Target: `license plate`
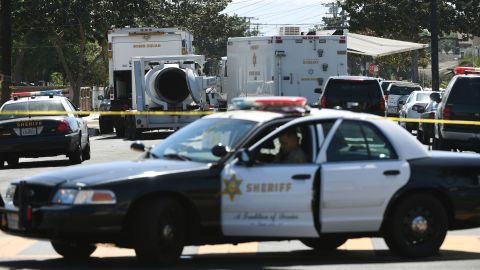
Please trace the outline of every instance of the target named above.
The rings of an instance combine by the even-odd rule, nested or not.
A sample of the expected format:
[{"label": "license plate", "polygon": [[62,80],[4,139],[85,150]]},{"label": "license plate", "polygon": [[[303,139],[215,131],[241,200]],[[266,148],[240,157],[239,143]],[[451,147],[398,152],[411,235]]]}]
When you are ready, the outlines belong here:
[{"label": "license plate", "polygon": [[348,109],[349,108],[354,108],[359,106],[359,103],[357,102],[348,102],[346,104]]},{"label": "license plate", "polygon": [[7,226],[9,229],[18,230],[19,230],[19,218],[18,213],[7,213]]},{"label": "license plate", "polygon": [[37,133],[37,128],[35,127],[31,127],[33,128],[22,128],[21,131],[21,136],[29,136],[36,135]]}]

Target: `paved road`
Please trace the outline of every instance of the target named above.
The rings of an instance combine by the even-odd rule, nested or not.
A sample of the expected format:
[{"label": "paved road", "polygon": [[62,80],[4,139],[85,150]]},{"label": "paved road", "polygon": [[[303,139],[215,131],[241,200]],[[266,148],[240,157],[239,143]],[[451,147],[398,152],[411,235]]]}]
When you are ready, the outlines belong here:
[{"label": "paved road", "polygon": [[[185,248],[182,258],[176,269],[383,269],[387,268],[396,269],[414,268],[423,269],[480,269],[480,229],[453,232],[449,234],[442,248],[442,252],[437,256],[423,260],[411,260],[398,258],[390,253],[382,239],[372,238],[365,238],[350,240],[337,251],[329,253],[319,254],[314,253],[298,241],[266,242],[259,243],[255,242],[236,245],[220,245],[193,247]],[[54,251],[48,242],[21,238],[10,236],[0,233],[0,269],[69,269],[73,268],[82,269],[135,269],[142,268],[136,263],[133,250],[103,246],[99,247],[90,261],[83,263],[73,263],[62,260]],[[128,149],[131,142],[116,138],[112,136],[97,136],[91,138],[92,150],[92,158],[84,164],[131,159],[135,159],[139,154]],[[0,170],[0,192],[4,194],[8,183],[20,177],[36,174],[44,171],[53,170],[69,165],[67,158],[61,156],[50,158],[28,159],[21,159],[19,168]],[[143,138],[147,146],[159,143],[167,133],[146,134]]]}]

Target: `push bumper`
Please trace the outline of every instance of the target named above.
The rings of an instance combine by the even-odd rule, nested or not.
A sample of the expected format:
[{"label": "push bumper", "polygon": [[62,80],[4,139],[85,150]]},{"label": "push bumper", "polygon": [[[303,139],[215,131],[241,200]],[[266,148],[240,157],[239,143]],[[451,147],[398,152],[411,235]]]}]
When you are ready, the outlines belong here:
[{"label": "push bumper", "polygon": [[33,207],[24,202],[18,206],[8,203],[0,207],[0,229],[6,233],[19,236],[43,239],[56,239],[87,240],[91,242],[115,242],[121,232],[124,214],[117,210],[115,205],[55,205],[39,207]]}]

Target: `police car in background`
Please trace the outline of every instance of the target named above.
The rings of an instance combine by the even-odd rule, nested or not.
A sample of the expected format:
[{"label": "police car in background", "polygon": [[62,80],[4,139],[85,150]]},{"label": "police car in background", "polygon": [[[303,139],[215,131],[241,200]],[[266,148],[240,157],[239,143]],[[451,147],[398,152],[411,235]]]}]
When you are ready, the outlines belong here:
[{"label": "police car in background", "polygon": [[[87,124],[82,118],[89,115],[83,115],[73,114],[76,110],[75,106],[65,97],[61,96],[62,90],[45,90],[47,91],[29,92],[22,92],[12,93],[12,99],[4,104],[0,109],[0,169],[6,161],[10,167],[18,165],[20,157],[37,157],[63,155],[67,155],[72,164],[76,164],[80,163],[84,160],[90,159],[90,147]],[[48,116],[48,112],[54,113]]]},{"label": "police car in background", "polygon": [[[141,160],[72,167],[20,179],[9,186],[5,199],[5,205],[0,211],[3,231],[14,235],[48,239],[58,253],[67,258],[88,258],[98,243],[112,243],[118,246],[135,249],[137,258],[145,263],[168,264],[178,260],[184,246],[194,245],[299,239],[306,245],[317,250],[335,249],[350,238],[375,236],[384,237],[391,251],[402,256],[423,257],[437,253],[448,230],[480,227],[480,155],[435,151],[429,152],[411,135],[395,123],[377,116],[337,110],[305,108],[306,99],[293,97],[238,99],[234,101],[234,110],[207,116],[184,127],[153,148],[147,148],[141,143],[132,143],[132,148],[145,151]],[[305,163],[277,163],[275,157],[280,150],[279,136],[287,132],[295,132],[307,159]]]}]

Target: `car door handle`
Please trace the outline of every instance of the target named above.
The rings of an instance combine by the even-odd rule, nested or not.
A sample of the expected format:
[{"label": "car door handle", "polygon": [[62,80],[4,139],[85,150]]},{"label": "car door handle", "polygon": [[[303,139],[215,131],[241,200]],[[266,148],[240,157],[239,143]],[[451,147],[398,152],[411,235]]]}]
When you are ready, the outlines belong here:
[{"label": "car door handle", "polygon": [[398,170],[386,170],[388,171],[384,171],[383,174],[387,176],[392,176],[401,174],[400,173],[400,171]]},{"label": "car door handle", "polygon": [[311,178],[311,175],[307,174],[296,174],[298,175],[293,175],[292,178],[294,180],[306,180]]}]

